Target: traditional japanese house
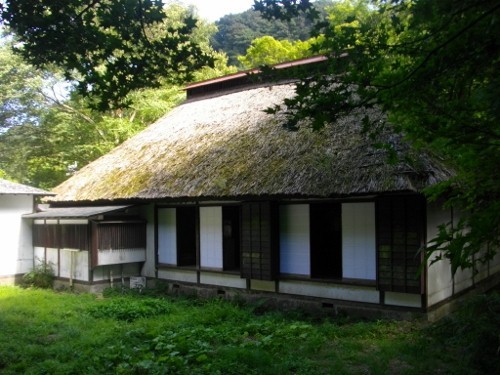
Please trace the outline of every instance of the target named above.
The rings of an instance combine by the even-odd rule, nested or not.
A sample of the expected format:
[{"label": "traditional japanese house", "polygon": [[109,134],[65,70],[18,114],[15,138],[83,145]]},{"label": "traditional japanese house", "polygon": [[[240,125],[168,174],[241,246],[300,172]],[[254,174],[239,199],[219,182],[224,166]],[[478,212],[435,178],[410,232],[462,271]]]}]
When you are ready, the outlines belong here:
[{"label": "traditional japanese house", "polygon": [[[458,272],[453,278],[448,264],[445,260],[419,271],[425,245],[436,233],[439,224],[456,220],[455,213],[425,200],[422,190],[449,177],[454,173],[435,156],[412,148],[401,136],[387,131],[379,135],[379,142],[390,144],[397,154],[399,162],[389,163],[386,149],[375,147],[372,139],[361,131],[365,111],[359,111],[326,126],[322,131],[312,131],[305,122],[297,131],[284,130],[287,117],[282,113],[268,114],[265,109],[281,103],[294,94],[294,83],[289,80],[278,82],[250,79],[244,72],[187,86],[187,101],[136,136],[84,168],[54,190],[57,195],[51,201],[53,207],[112,205],[139,205],[139,216],[146,220],[146,256],[137,274],[166,281],[171,289],[222,295],[260,296],[290,306],[297,301],[335,311],[357,309],[376,311],[404,311],[433,313],[455,296],[473,287],[494,280],[500,268],[500,256],[474,272]],[[313,66],[321,63],[321,59],[306,59],[287,66]]]}]

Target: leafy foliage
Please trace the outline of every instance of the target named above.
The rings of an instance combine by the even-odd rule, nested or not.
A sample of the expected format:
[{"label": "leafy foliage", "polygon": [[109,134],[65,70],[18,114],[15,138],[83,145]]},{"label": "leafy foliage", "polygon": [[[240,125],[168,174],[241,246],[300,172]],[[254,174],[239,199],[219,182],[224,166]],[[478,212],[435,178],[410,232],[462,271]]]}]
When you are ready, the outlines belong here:
[{"label": "leafy foliage", "polygon": [[[421,322],[363,321],[347,318],[309,319],[297,312],[293,314],[276,311],[270,311],[256,315],[252,306],[238,306],[223,300],[202,300],[164,297],[155,298],[120,294],[102,299],[88,294],[72,294],[41,290],[0,287],[0,323],[0,371],[5,374],[26,373],[94,374],[98,373],[121,374],[289,374],[314,374],[331,373],[348,374],[371,373],[377,374],[396,373],[412,374],[433,373],[473,374],[496,373],[498,362],[495,352],[495,335],[498,331],[498,297],[495,293],[475,299],[472,304],[465,304],[461,312],[433,325],[427,325]],[[127,313],[140,312],[142,302],[151,307],[153,303],[166,304],[167,313],[149,315],[139,314],[139,319],[127,320],[112,312],[103,316],[92,316],[89,311],[106,311],[101,306],[116,306],[116,311],[127,312],[127,304],[133,306]],[[488,336],[487,347],[481,347],[480,335]]]},{"label": "leafy foliage", "polygon": [[[443,227],[427,253],[429,259],[449,258],[454,272],[459,268],[471,268],[477,262],[486,262],[494,256],[500,243],[500,184],[497,168],[500,152],[499,89],[498,60],[500,24],[499,19],[500,4],[496,1],[416,0],[373,1],[371,6],[363,0],[341,2],[331,9],[329,25],[318,24],[325,40],[319,47],[328,51],[330,57],[326,74],[310,75],[298,85],[296,98],[287,102],[291,128],[300,126],[300,119],[311,118],[315,129],[321,128],[328,122],[359,108],[380,107],[389,115],[385,123],[378,118],[365,118],[365,129],[374,136],[386,126],[404,134],[417,147],[425,148],[445,159],[456,171],[456,177],[448,182],[437,185],[427,192],[431,199],[444,198],[448,207],[455,207],[462,217],[460,224],[450,223]],[[267,8],[267,16],[280,16],[280,11],[289,10],[278,1],[257,1]],[[292,10],[309,4],[306,0],[289,4]]]},{"label": "leafy foliage", "polygon": [[49,72],[41,72],[34,69],[23,61],[21,57],[14,54],[11,50],[12,40],[9,40],[7,36],[2,36],[3,41],[0,45],[0,131],[16,126],[24,124],[37,124],[40,114],[44,107],[48,105],[44,90],[49,87],[58,80]]},{"label": "leafy foliage", "polygon": [[[56,186],[77,170],[109,151],[162,116],[183,100],[185,96],[180,87],[162,79],[159,87],[134,90],[130,91],[124,100],[128,103],[128,107],[98,112],[91,109],[94,103],[93,99],[83,97],[69,88],[64,94],[58,88],[62,81],[61,74],[50,71],[41,70],[25,62],[11,51],[11,45],[15,41],[6,38],[0,48],[0,74],[2,79],[0,83],[0,118],[3,129],[0,133],[0,169],[5,177],[23,183],[48,189]],[[235,68],[227,67],[227,59],[223,53],[214,53],[209,44],[209,38],[215,31],[215,26],[200,21],[190,36],[193,42],[214,59],[215,63],[213,68],[206,66],[201,69],[190,72],[195,79],[205,79],[235,71]],[[170,6],[165,11],[171,24],[180,26],[187,15],[187,10],[179,6]]]},{"label": "leafy foliage", "polygon": [[[238,56],[244,55],[255,39],[266,36],[270,36],[281,41],[286,40],[291,41],[305,41],[309,39],[313,30],[313,22],[302,13],[298,16],[287,21],[277,19],[269,20],[263,17],[261,11],[250,10],[237,14],[233,14],[224,16],[216,22],[218,30],[212,37],[211,42],[214,48],[219,51],[224,51],[228,56],[229,65],[238,65]],[[322,18],[326,17],[325,8],[332,3],[330,0],[318,0],[314,2],[315,8]]]},{"label": "leafy foliage", "polygon": [[457,354],[467,359],[476,369],[485,374],[494,374],[500,372],[500,358],[499,354],[500,344],[500,294],[496,292],[486,295],[479,295],[475,296],[464,304],[460,310],[438,322],[432,328],[432,334],[429,328],[429,333],[443,340],[449,339],[452,344],[456,347],[461,348]]},{"label": "leafy foliage", "polygon": [[41,262],[35,266],[33,270],[23,275],[22,281],[22,285],[26,287],[33,287],[37,288],[48,289],[52,288],[54,279],[54,271],[51,263]]},{"label": "leafy foliage", "polygon": [[160,86],[161,78],[169,78],[178,83],[191,77],[191,72],[214,61],[191,37],[196,27],[196,20],[188,15],[180,22],[170,20],[163,8],[163,2],[159,0],[74,0],[70,1],[48,0],[34,2],[30,0],[5,1],[0,10],[0,15],[4,22],[16,35],[20,43],[15,46],[15,50],[29,63],[42,68],[54,65],[63,69],[67,80],[78,80],[78,91],[82,96],[93,98],[89,105],[100,110],[127,106],[126,95],[133,90]]},{"label": "leafy foliage", "polygon": [[283,62],[295,60],[311,56],[312,52],[311,48],[311,44],[315,43],[316,39],[312,39],[305,41],[301,41],[291,42],[287,40],[277,40],[270,36],[263,36],[252,41],[251,45],[244,56],[238,56],[238,59],[245,69],[250,69],[265,65],[273,65]]},{"label": "leafy foliage", "polygon": [[104,113],[90,110],[87,105],[87,100],[75,95],[68,100],[56,100],[40,114],[37,125],[26,124],[12,128],[0,135],[0,166],[9,177],[24,183],[45,188],[52,188],[61,182],[74,172],[112,149],[170,110],[185,97],[177,86],[165,86],[159,89],[150,89],[132,92],[129,96],[130,105],[127,109],[108,111]]},{"label": "leafy foliage", "polygon": [[171,306],[167,300],[155,298],[142,298],[136,297],[135,299],[127,298],[114,298],[110,300],[103,301],[102,303],[91,306],[87,311],[93,318],[108,318],[126,321],[133,321],[140,318],[144,318],[167,314],[170,312]]},{"label": "leafy foliage", "polygon": [[255,10],[264,12],[271,15],[275,18],[279,19],[290,20],[294,17],[296,17],[304,13],[309,13],[310,17],[317,17],[318,13],[312,4],[311,0],[283,0],[275,1],[264,0],[260,1],[255,1],[254,8]]}]

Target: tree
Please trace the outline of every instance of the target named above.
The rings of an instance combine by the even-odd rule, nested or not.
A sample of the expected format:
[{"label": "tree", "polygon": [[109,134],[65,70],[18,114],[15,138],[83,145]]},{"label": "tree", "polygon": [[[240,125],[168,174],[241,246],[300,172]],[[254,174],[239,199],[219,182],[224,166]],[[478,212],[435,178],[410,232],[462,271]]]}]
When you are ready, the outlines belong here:
[{"label": "tree", "polygon": [[150,87],[159,87],[162,79],[168,78],[175,82],[180,82],[190,77],[192,71],[212,63],[213,59],[208,55],[192,40],[191,36],[196,27],[196,20],[190,16],[184,17],[182,21],[175,20],[171,23],[161,0],[44,0],[40,1],[24,0],[5,0],[0,7],[0,15],[3,22],[19,39],[14,49],[28,62],[38,68],[44,68],[54,65],[64,70],[66,79],[79,82],[77,88],[81,96],[93,98],[89,103],[94,108],[101,110],[124,107],[128,104],[125,98],[130,91]]},{"label": "tree", "polygon": [[48,101],[44,93],[50,91],[50,87],[59,81],[55,75],[47,71],[42,73],[23,61],[21,57],[13,54],[11,49],[12,41],[4,37],[2,44],[0,46],[0,132],[15,126],[29,123],[34,124],[38,121],[41,111],[48,105]]},{"label": "tree", "polygon": [[[51,96],[54,85],[61,82],[57,75],[49,71],[41,72],[23,61],[21,57],[14,54],[11,49],[12,38],[3,37],[0,47],[0,169],[3,178],[12,179],[22,182],[29,182],[24,178],[28,169],[26,164],[32,150],[31,146],[34,139],[38,138],[37,131],[44,113],[52,104],[53,96]],[[51,151],[47,149],[47,154]]]},{"label": "tree", "polygon": [[317,16],[317,12],[312,4],[311,0],[262,0],[258,1],[254,1],[254,9],[262,12],[270,18],[286,20],[290,20],[302,14],[307,13],[313,18]]},{"label": "tree", "polygon": [[[218,30],[214,35],[211,41],[214,48],[219,51],[224,51],[228,56],[230,64],[237,65],[238,61],[237,56],[244,55],[254,39],[266,36],[271,36],[278,40],[301,41],[305,41],[310,38],[314,23],[305,15],[301,13],[299,16],[287,21],[277,19],[269,20],[264,18],[260,12],[252,10],[248,10],[239,14],[232,14],[224,16],[216,22]],[[320,20],[326,16],[325,8],[331,4],[331,0],[315,0],[314,6],[319,15]]]},{"label": "tree", "polygon": [[130,103],[129,108],[103,112],[93,111],[88,108],[87,100],[76,93],[72,93],[69,99],[59,101],[55,98],[49,106],[44,107],[35,123],[27,122],[11,128],[0,134],[0,169],[4,170],[8,178],[31,185],[49,189],[59,184],[85,165],[111,150],[169,111],[183,100],[185,95],[178,86],[166,85],[160,88],[137,90],[130,93],[127,98]]},{"label": "tree", "polygon": [[272,65],[287,61],[295,60],[301,58],[307,57],[312,55],[311,44],[315,43],[315,40],[301,41],[292,42],[287,40],[277,40],[270,36],[265,36],[254,40],[244,56],[238,56],[238,59],[245,69],[249,69],[264,65]]},{"label": "tree", "polygon": [[[179,85],[172,84],[168,79],[160,79],[160,87],[131,90],[124,99],[128,103],[128,107],[98,111],[92,110],[89,105],[92,99],[83,96],[69,87],[64,95],[58,95],[54,84],[59,84],[61,80],[58,74],[39,69],[23,61],[21,57],[12,52],[11,44],[16,42],[11,38],[5,38],[0,48],[0,173],[2,177],[38,187],[49,189],[57,185],[79,169],[109,151],[153,122],[177,105],[185,98],[185,93]],[[235,67],[227,67],[227,57],[221,53],[216,53],[210,48],[209,39],[216,30],[214,25],[199,20],[190,37],[195,44],[215,61],[213,69],[207,66],[190,73],[198,80],[206,79],[236,71]],[[173,28],[181,25],[188,13],[186,9],[176,4],[164,9]]]},{"label": "tree", "polygon": [[[427,250],[427,257],[436,256],[435,260],[450,258],[453,273],[460,268],[474,268],[475,263],[488,261],[495,255],[500,244],[500,185],[498,167],[500,152],[500,83],[499,68],[500,2],[493,0],[440,0],[384,0],[371,2],[371,6],[365,1],[340,1],[343,11],[330,18],[331,24],[321,30],[325,38],[321,47],[329,51],[329,62],[326,74],[305,79],[298,85],[296,99],[287,102],[293,128],[299,126],[301,118],[312,118],[314,127],[319,128],[334,119],[360,107],[380,107],[388,114],[387,122],[365,118],[366,130],[373,134],[388,126],[403,133],[417,147],[423,147],[439,155],[456,170],[456,176],[446,183],[439,184],[426,192],[430,199],[444,198],[446,205],[458,208],[463,216],[460,223],[443,225],[438,236]],[[280,17],[308,5],[308,1],[267,1],[255,1],[255,7],[271,17]]]}]

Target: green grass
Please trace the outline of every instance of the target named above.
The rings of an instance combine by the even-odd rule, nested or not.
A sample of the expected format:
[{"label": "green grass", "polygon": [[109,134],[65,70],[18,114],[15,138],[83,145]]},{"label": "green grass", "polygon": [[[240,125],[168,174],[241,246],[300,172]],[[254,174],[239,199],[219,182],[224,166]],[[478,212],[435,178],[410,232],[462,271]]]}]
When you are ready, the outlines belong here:
[{"label": "green grass", "polygon": [[458,313],[433,325],[420,322],[372,321],[357,321],[346,318],[338,319],[313,320],[296,313],[270,312],[256,314],[251,306],[242,306],[222,300],[200,300],[115,293],[108,293],[103,297],[87,294],[60,293],[47,290],[0,287],[0,374],[278,374],[471,374],[498,373],[500,295],[494,294],[475,298]]}]

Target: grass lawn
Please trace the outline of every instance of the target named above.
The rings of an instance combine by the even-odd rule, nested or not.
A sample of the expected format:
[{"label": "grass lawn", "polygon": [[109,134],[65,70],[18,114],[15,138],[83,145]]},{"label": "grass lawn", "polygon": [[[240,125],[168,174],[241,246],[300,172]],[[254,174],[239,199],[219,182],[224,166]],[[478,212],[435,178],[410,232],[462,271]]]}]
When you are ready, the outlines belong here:
[{"label": "grass lawn", "polygon": [[0,287],[0,374],[9,374],[420,374],[500,374],[498,353],[499,343],[500,295],[496,293],[475,298],[459,312],[432,325],[420,322],[370,321],[357,321],[346,318],[312,319],[295,312],[257,312],[252,306],[242,306],[222,300],[198,300],[146,295],[133,295],[110,291],[103,297],[87,294],[78,294],[12,287]]}]

